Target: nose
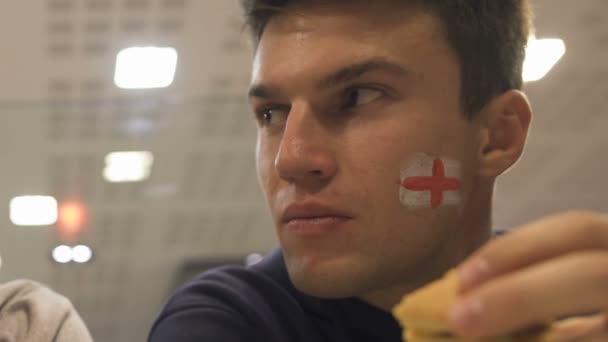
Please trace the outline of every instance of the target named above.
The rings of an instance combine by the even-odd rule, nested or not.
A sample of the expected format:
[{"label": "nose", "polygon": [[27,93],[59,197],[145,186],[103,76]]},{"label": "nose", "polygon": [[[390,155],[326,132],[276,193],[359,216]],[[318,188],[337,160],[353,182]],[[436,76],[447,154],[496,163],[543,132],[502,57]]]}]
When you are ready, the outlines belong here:
[{"label": "nose", "polygon": [[294,103],[288,116],[279,147],[275,160],[275,167],[280,178],[288,182],[301,186],[319,186],[333,178],[337,170],[337,164],[332,151],[332,134],[310,107],[304,104],[298,104]]}]

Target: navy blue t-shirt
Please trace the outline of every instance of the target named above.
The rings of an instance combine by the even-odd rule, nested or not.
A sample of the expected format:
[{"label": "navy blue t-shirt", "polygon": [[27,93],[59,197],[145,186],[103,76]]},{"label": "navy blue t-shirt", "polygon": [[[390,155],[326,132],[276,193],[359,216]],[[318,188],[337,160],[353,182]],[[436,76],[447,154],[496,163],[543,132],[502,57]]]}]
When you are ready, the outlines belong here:
[{"label": "navy blue t-shirt", "polygon": [[326,300],[307,296],[295,289],[288,276],[281,250],[277,250],[258,263],[250,267],[228,266],[205,272],[181,288],[171,297],[154,324],[149,336],[149,342],[203,342],[207,341],[228,342],[254,341],[273,342],[367,342],[375,341],[392,342],[401,342],[401,328],[389,312],[383,311],[355,298]]}]

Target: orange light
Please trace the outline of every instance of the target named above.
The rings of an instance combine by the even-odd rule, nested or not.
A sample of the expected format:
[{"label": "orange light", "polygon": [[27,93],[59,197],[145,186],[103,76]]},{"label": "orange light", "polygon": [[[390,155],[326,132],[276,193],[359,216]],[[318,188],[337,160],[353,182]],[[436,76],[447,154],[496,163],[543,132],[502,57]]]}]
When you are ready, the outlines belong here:
[{"label": "orange light", "polygon": [[67,202],[61,204],[59,210],[58,227],[60,232],[64,237],[68,238],[72,238],[78,234],[82,231],[86,216],[86,212],[84,206],[77,202]]}]

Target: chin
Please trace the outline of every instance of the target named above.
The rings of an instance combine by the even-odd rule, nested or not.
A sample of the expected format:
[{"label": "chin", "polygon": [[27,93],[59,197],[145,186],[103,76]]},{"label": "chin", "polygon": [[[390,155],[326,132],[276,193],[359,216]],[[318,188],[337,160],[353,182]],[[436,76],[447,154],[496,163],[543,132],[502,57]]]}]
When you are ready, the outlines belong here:
[{"label": "chin", "polygon": [[365,291],[352,285],[356,284],[361,285],[365,283],[362,279],[363,275],[356,272],[357,270],[361,273],[360,267],[356,268],[351,266],[344,260],[339,261],[335,260],[325,262],[317,261],[315,262],[299,260],[286,260],[287,267],[290,278],[295,287],[300,291],[307,295],[327,299],[335,299],[358,296]]}]

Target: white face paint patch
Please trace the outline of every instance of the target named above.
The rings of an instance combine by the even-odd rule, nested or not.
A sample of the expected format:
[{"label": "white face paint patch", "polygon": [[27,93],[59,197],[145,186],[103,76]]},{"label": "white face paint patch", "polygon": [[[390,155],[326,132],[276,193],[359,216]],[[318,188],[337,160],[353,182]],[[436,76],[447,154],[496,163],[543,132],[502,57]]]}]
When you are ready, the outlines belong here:
[{"label": "white face paint patch", "polygon": [[460,163],[455,160],[451,160],[443,158],[435,158],[422,153],[419,153],[405,163],[402,167],[400,175],[400,200],[403,205],[411,209],[431,208],[436,209],[445,205],[454,205],[460,203],[461,199],[460,192],[462,189],[462,182],[460,178]]}]

